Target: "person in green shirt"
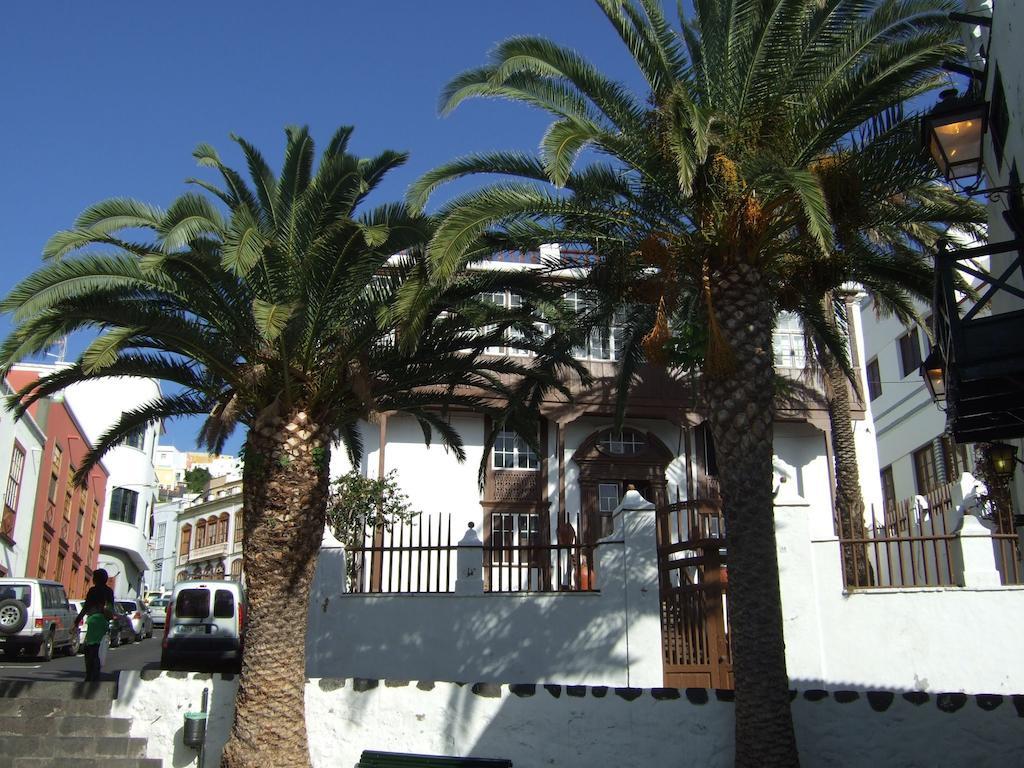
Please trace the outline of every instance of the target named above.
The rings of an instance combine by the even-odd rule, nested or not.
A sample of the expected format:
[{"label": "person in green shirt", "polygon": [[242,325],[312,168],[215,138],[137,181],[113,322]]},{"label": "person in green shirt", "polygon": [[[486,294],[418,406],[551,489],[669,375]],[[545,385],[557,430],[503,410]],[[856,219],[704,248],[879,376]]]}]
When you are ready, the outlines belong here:
[{"label": "person in green shirt", "polygon": [[95,612],[86,617],[86,631],[84,641],[85,671],[85,682],[99,681],[101,670],[100,645],[109,632],[109,620],[105,612]]}]

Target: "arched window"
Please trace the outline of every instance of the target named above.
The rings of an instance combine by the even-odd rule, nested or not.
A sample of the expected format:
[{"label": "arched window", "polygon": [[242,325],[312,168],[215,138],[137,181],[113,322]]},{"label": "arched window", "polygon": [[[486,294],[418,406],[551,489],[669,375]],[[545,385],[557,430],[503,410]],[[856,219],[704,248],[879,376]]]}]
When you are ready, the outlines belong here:
[{"label": "arched window", "polygon": [[242,542],[243,532],[243,514],[240,508],[235,514],[234,527],[234,542],[239,545]]},{"label": "arched window", "polygon": [[212,516],[207,519],[207,545],[210,546],[218,543],[218,517]]},{"label": "arched window", "polygon": [[227,511],[220,515],[218,526],[218,536],[217,543],[226,543],[228,540],[229,521],[230,517]]},{"label": "arched window", "polygon": [[240,581],[242,572],[242,559],[238,558],[231,563],[230,570],[231,579],[233,580]]},{"label": "arched window", "polygon": [[223,561],[217,563],[216,567],[214,569],[214,578],[223,580],[225,577],[225,569]]},{"label": "arched window", "polygon": [[176,580],[180,582],[188,579],[188,574],[186,571],[182,571],[177,574]]},{"label": "arched window", "polygon": [[181,530],[179,554],[182,555],[187,555],[190,549],[192,536],[192,526],[189,524],[185,524]]},{"label": "arched window", "polygon": [[644,451],[646,446],[646,437],[636,430],[626,428],[619,430],[608,430],[601,435],[599,442],[599,447],[603,452],[613,455],[630,456],[638,454]]},{"label": "arched window", "polygon": [[195,549],[202,549],[206,544],[206,520],[200,520],[196,525],[196,536]]}]

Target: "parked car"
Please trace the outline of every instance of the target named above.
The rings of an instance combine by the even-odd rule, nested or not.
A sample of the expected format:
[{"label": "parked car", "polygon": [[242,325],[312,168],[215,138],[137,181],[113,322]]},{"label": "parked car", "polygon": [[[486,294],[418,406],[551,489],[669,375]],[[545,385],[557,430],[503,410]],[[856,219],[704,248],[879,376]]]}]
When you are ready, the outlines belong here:
[{"label": "parked car", "polygon": [[131,623],[135,640],[140,641],[144,638],[151,638],[153,635],[153,622],[149,611],[144,603],[140,600],[130,600],[124,599],[115,601],[124,611],[127,615]]},{"label": "parked car", "polygon": [[[76,617],[81,611],[84,604],[84,600],[72,600],[68,602]],[[84,643],[86,628],[87,628],[84,619],[79,626],[79,648],[81,651],[81,647]]]},{"label": "parked car", "polygon": [[163,627],[165,623],[167,610],[170,601],[170,597],[160,597],[152,600],[148,606],[153,625]]},{"label": "parked car", "polygon": [[36,579],[0,578],[0,645],[6,657],[11,658],[24,651],[48,661],[52,658],[55,650],[59,648],[70,655],[77,654],[79,646],[79,634],[72,630],[76,613],[70,606],[63,586],[60,582]]},{"label": "parked car", "polygon": [[120,605],[115,600],[114,609],[114,615],[110,623],[109,637],[110,647],[115,648],[119,646],[123,643],[131,643],[137,638],[130,617]]},{"label": "parked car", "polygon": [[244,590],[238,581],[193,580],[179,582],[174,589],[168,606],[162,645],[161,664],[162,668],[171,668],[185,660],[206,661],[227,661],[240,664],[244,643],[246,607]]}]

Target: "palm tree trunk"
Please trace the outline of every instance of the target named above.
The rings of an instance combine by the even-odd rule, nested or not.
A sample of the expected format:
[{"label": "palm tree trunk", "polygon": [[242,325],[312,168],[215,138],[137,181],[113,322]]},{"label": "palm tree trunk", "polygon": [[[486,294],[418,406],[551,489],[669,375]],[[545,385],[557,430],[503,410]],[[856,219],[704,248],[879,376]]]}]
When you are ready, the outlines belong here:
[{"label": "palm tree trunk", "polygon": [[[819,363],[823,369],[826,380],[826,395],[834,459],[836,483],[835,490],[836,522],[840,539],[864,538],[864,506],[860,483],[857,455],[851,417],[850,399],[847,377],[832,355],[819,343],[815,343]],[[870,580],[865,545],[848,543],[842,546],[844,576],[847,587],[870,586]]]},{"label": "palm tree trunk", "polygon": [[713,306],[725,341],[737,362],[733,371],[705,378],[708,418],[716,452],[726,529],[729,573],[728,599],[736,692],[735,767],[770,766],[780,768],[799,764],[790,706],[774,523],[772,478],[774,402],[774,372],[772,354],[773,306],[759,271],[741,263],[715,274],[712,289]]},{"label": "palm tree trunk", "polygon": [[250,431],[245,444],[243,542],[249,613],[241,677],[232,730],[221,763],[222,768],[262,768],[285,765],[301,768],[310,766],[304,707],[307,610],[309,591],[324,527],[328,486],[329,447],[300,407],[282,416],[263,417]]}]

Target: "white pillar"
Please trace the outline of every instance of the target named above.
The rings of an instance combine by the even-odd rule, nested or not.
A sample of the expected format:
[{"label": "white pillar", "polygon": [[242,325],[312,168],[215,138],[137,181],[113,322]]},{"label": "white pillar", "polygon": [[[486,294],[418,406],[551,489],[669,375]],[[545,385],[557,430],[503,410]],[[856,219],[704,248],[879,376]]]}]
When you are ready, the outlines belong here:
[{"label": "white pillar", "polygon": [[990,531],[984,527],[977,517],[968,514],[963,516],[963,521],[959,534],[958,554],[962,566],[963,586],[968,587],[993,587],[1001,585],[1001,578],[996,566],[992,539]]},{"label": "white pillar", "polygon": [[457,576],[455,586],[455,594],[461,596],[482,595],[484,591],[483,576],[483,544],[474,527],[474,523],[470,522],[466,533],[458,543],[457,558]]}]

